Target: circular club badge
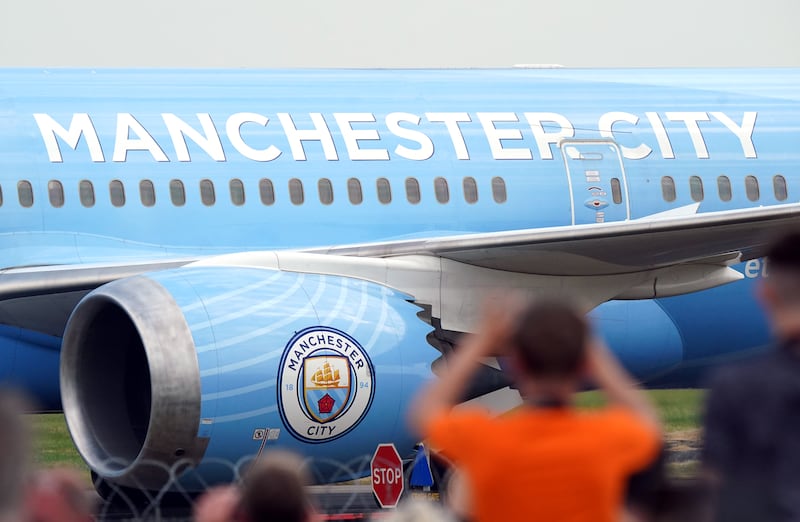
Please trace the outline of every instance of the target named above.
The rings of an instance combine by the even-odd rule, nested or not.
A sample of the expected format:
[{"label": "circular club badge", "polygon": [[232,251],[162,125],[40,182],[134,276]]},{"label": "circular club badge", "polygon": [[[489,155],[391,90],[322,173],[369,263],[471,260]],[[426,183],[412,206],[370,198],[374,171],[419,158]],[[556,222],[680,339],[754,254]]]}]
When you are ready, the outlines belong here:
[{"label": "circular club badge", "polygon": [[341,437],[357,426],[370,408],[374,394],[374,373],[371,361],[363,348],[348,334],[330,327],[316,326],[299,331],[288,343],[281,359],[278,376],[278,402],[280,414],[285,425],[295,437],[305,442],[316,443],[325,442]]}]

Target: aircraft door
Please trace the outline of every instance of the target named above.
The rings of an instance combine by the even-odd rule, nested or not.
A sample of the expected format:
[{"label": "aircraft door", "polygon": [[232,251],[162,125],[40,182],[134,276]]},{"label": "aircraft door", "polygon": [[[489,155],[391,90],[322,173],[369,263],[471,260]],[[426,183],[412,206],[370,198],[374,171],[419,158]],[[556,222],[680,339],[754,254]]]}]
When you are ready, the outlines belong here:
[{"label": "aircraft door", "polygon": [[618,146],[612,140],[565,140],[560,143],[560,147],[564,161],[570,190],[573,224],[597,223],[626,220],[630,218],[630,211],[627,185],[622,157]]}]

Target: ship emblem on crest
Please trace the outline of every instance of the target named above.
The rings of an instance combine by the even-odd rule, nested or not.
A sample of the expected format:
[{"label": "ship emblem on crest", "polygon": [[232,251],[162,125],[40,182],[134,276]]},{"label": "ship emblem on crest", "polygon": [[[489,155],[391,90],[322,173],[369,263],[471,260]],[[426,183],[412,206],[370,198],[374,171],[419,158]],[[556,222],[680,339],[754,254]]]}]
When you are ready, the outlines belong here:
[{"label": "ship emblem on crest", "polygon": [[336,418],[347,403],[351,391],[350,382],[350,370],[349,363],[346,357],[321,355],[323,356],[311,356],[304,359],[304,396],[309,413],[319,422],[326,423]]},{"label": "ship emblem on crest", "polygon": [[287,344],[281,360],[278,376],[278,405],[281,416],[290,433],[300,440],[313,443],[329,441],[341,437],[359,424],[369,409],[374,395],[374,371],[368,354],[354,338],[339,330],[328,327],[316,326],[299,331]]}]

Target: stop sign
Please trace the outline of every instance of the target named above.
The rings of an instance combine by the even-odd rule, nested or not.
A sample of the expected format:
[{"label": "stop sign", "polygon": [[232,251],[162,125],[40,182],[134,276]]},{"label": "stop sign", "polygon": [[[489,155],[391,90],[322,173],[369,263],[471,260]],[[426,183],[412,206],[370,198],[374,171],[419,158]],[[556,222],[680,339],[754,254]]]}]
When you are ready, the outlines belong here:
[{"label": "stop sign", "polygon": [[394,444],[379,444],[372,458],[371,463],[372,489],[378,501],[382,508],[396,507],[401,495],[404,490],[404,486],[402,462]]}]

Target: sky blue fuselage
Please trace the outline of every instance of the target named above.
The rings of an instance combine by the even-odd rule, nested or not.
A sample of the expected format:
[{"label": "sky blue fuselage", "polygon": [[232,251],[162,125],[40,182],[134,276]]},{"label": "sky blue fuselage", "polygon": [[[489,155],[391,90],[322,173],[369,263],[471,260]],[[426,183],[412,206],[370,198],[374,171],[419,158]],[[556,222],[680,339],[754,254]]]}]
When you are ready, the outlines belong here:
[{"label": "sky blue fuselage", "polygon": [[[195,256],[237,251],[294,248],[635,219],[696,203],[700,212],[796,202],[800,148],[800,70],[400,70],[237,71],[57,70],[10,70],[0,71],[0,266],[62,265]],[[652,301],[618,301],[603,305],[592,313],[612,346],[631,370],[656,386],[695,385],[703,368],[765,346],[770,336],[750,289],[761,270],[752,264],[737,266],[747,276],[742,282],[690,295]],[[4,372],[38,390],[45,404],[58,405],[56,378],[58,338],[6,327],[1,348],[17,359]]]}]

